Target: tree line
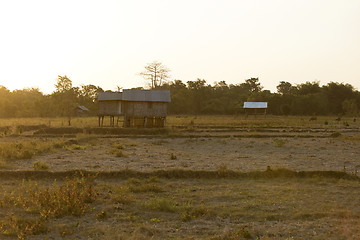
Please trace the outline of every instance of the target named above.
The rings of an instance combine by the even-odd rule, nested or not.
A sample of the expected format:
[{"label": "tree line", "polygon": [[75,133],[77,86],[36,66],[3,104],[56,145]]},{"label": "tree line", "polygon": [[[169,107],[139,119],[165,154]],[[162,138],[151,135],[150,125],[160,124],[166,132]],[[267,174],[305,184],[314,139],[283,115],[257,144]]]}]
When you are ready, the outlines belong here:
[{"label": "tree line", "polygon": [[188,81],[185,85],[180,79],[163,85],[159,88],[169,89],[171,93],[171,102],[169,105],[169,112],[173,114],[238,114],[243,112],[243,102],[268,102],[268,113],[276,115],[350,115],[357,116],[360,104],[360,94],[352,85],[348,84],[332,82],[322,86],[316,81],[293,85],[288,82],[282,81],[278,84],[276,93],[273,93],[268,90],[264,90],[260,83],[258,78],[251,78],[240,84],[228,84],[224,81],[217,82],[213,85],[207,84],[205,80],[201,79],[194,81]]},{"label": "tree line", "polygon": [[[243,110],[243,103],[247,101],[257,102],[255,101],[268,102],[268,113],[276,115],[347,115],[356,116],[359,110],[360,102],[360,93],[350,84],[331,82],[322,86],[316,81],[296,85],[283,81],[278,84],[276,94],[263,89],[258,78],[250,78],[239,84],[228,84],[224,81],[217,82],[212,85],[207,83],[204,79],[184,82],[180,80],[176,80],[159,84],[154,84],[154,89],[169,89],[171,94],[171,102],[168,106],[168,114],[241,114]],[[69,117],[69,125],[71,117],[76,115],[75,108],[79,105],[84,106],[89,109],[89,115],[97,115],[98,108],[97,101],[98,92],[104,91],[101,87],[93,85],[82,85],[78,87],[74,87],[71,80],[66,76],[58,76],[55,86],[55,91],[50,94],[44,94],[37,88],[24,89],[11,91],[0,85],[0,118],[21,117]]]},{"label": "tree line", "polygon": [[104,91],[101,87],[93,85],[82,85],[79,87],[74,87],[71,80],[66,76],[58,76],[55,86],[55,91],[50,94],[44,94],[37,88],[27,88],[20,90],[14,90],[12,92],[3,86],[0,86],[0,118],[25,117],[68,117],[70,122],[72,116],[77,115],[75,110],[78,105],[84,106],[89,109],[89,115],[96,115],[97,111],[97,98],[98,92]]}]

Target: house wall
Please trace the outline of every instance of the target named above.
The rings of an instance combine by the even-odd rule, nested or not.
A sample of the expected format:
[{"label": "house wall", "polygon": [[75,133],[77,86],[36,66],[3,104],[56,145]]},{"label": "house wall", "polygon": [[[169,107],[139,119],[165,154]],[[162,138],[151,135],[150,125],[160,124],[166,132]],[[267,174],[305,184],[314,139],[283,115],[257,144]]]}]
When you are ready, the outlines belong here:
[{"label": "house wall", "polygon": [[100,101],[98,102],[99,108],[99,115],[102,116],[118,116],[123,114],[122,111],[122,106],[121,101]]},{"label": "house wall", "polygon": [[167,113],[167,103],[161,102],[124,102],[124,113],[126,116],[141,117],[166,117]]}]

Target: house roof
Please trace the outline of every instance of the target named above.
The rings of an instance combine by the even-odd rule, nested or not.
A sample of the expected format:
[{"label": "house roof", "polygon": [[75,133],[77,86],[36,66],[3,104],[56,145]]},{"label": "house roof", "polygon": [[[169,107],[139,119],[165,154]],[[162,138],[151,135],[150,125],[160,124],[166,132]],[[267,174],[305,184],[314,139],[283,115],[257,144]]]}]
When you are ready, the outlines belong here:
[{"label": "house roof", "polygon": [[171,100],[170,95],[170,91],[168,90],[149,90],[129,89],[124,89],[123,92],[122,100],[125,101],[136,101],[157,102],[170,102]]},{"label": "house roof", "polygon": [[77,108],[80,110],[85,111],[89,111],[89,109],[82,105],[78,105]]},{"label": "house roof", "polygon": [[98,101],[126,101],[159,102],[170,102],[171,100],[170,95],[170,91],[168,90],[150,90],[128,89],[124,89],[123,92],[100,92],[98,95]]},{"label": "house roof", "polygon": [[243,108],[253,108],[260,109],[258,108],[262,109],[267,108],[267,102],[244,102],[244,104]]},{"label": "house roof", "polygon": [[98,101],[115,101],[122,100],[122,93],[120,92],[99,92],[98,95]]}]

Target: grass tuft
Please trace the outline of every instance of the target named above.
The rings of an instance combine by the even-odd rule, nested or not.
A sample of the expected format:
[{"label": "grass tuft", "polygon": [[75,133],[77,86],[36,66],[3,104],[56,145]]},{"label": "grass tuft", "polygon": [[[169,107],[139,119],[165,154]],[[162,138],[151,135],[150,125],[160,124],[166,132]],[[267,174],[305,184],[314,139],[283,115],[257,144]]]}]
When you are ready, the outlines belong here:
[{"label": "grass tuft", "polygon": [[281,147],[285,145],[285,141],[281,139],[273,139],[273,143],[274,142],[276,147]]},{"label": "grass tuft", "polygon": [[336,138],[341,136],[342,134],[340,132],[337,131],[332,133],[331,132],[330,137]]},{"label": "grass tuft", "polygon": [[123,144],[119,142],[114,142],[112,145],[112,147],[109,152],[111,154],[116,156],[117,157],[125,157],[129,156],[127,154],[123,152],[124,147],[125,148]]},{"label": "grass tuft", "polygon": [[49,168],[49,166],[45,163],[39,160],[35,162],[34,161],[33,166],[34,170],[38,171],[39,170],[48,170]]},{"label": "grass tuft", "polygon": [[163,192],[163,188],[158,185],[158,179],[154,177],[146,179],[129,178],[126,184],[131,192],[135,193],[148,192],[152,192],[156,193]]},{"label": "grass tuft", "polygon": [[160,211],[165,212],[176,212],[178,208],[178,204],[173,200],[164,198],[157,198],[157,197],[149,200],[144,203],[144,207],[147,209]]},{"label": "grass tuft", "polygon": [[115,203],[128,204],[135,202],[135,198],[133,194],[131,192],[128,186],[116,186],[112,188],[111,196],[111,200]]}]

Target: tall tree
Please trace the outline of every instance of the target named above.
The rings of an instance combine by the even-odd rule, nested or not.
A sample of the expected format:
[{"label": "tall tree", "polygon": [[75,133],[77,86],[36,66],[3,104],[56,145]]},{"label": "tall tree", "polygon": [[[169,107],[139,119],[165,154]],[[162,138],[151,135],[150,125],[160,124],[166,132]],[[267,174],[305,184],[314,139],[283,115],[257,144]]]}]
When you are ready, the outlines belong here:
[{"label": "tall tree", "polygon": [[290,83],[289,82],[281,81],[277,87],[277,92],[282,95],[294,94],[296,92],[297,88]]},{"label": "tall tree", "polygon": [[253,92],[259,92],[261,91],[263,87],[261,85],[259,81],[259,78],[252,78],[245,80],[245,83],[242,83],[241,86],[248,89],[248,91]]},{"label": "tall tree", "polygon": [[71,123],[71,119],[74,114],[75,108],[78,103],[79,89],[78,87],[72,87],[72,82],[66,75],[62,76],[59,75],[57,80],[57,84],[55,84],[56,90],[53,94],[53,96],[55,99],[57,103],[58,108],[62,116],[67,116],[68,118],[68,124],[70,127]]},{"label": "tall tree", "polygon": [[315,94],[320,92],[321,90],[320,86],[319,85],[319,81],[315,81],[311,82],[308,81],[305,83],[297,85],[298,93],[298,94],[303,95]]},{"label": "tall tree", "polygon": [[156,61],[154,61],[145,66],[145,70],[139,74],[151,82],[151,89],[156,88],[160,86],[166,81],[169,79],[170,75],[169,76],[170,70],[160,62]]},{"label": "tall tree", "polygon": [[57,83],[55,85],[56,91],[54,92],[64,92],[68,91],[72,89],[72,82],[66,75],[62,76],[58,75]]},{"label": "tall tree", "polygon": [[98,105],[97,99],[98,97],[98,93],[100,92],[104,92],[104,91],[101,87],[93,85],[89,84],[91,85],[81,85],[79,91],[79,104],[84,106],[88,108],[91,111],[89,112],[95,113],[97,109]]}]

